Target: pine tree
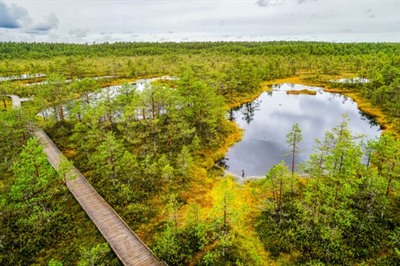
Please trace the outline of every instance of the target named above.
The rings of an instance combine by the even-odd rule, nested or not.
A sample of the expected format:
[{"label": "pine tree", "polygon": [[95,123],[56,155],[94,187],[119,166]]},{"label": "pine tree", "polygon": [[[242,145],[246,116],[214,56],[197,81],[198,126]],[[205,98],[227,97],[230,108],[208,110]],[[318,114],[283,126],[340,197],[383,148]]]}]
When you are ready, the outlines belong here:
[{"label": "pine tree", "polygon": [[292,184],[292,192],[294,192],[294,188],[293,186],[294,180],[295,160],[295,155],[300,151],[299,144],[302,140],[302,132],[297,122],[292,126],[292,130],[287,134],[286,139],[287,144],[290,146],[291,150],[292,159],[291,162]]}]

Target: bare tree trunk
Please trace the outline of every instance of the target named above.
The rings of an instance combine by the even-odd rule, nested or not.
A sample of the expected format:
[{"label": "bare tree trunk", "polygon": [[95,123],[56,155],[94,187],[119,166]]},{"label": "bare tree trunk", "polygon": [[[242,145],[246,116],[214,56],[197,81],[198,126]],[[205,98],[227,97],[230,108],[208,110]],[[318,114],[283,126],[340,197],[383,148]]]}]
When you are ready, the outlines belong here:
[{"label": "bare tree trunk", "polygon": [[392,180],[392,177],[390,177],[388,183],[386,191],[386,197],[388,197],[389,196],[390,188]]},{"label": "bare tree trunk", "polygon": [[60,103],[58,108],[59,110],[60,117],[60,121],[63,122],[65,121],[64,113],[62,104]]},{"label": "bare tree trunk", "polygon": [[2,98],[2,99],[4,107],[5,110],[7,107],[6,103],[6,99],[4,95]]}]

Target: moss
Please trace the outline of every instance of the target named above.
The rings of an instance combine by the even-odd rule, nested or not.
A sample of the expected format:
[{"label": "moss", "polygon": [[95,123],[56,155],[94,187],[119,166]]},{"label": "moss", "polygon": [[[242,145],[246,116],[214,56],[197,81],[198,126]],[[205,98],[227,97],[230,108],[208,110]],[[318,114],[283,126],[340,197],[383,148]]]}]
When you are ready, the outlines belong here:
[{"label": "moss", "polygon": [[302,89],[304,90],[289,90],[285,92],[288,94],[298,95],[302,94],[311,95],[316,95],[317,93],[316,91],[308,90],[306,89]]},{"label": "moss", "polygon": [[253,93],[249,94],[241,95],[235,95],[234,99],[230,102],[227,105],[228,110],[229,109],[238,107],[246,103],[254,101],[255,99],[259,97],[262,92],[267,92],[272,91],[272,88],[270,87],[270,83],[267,81],[261,83],[259,89]]},{"label": "moss", "polygon": [[12,102],[7,96],[7,98],[5,102],[6,104],[6,108],[4,108],[4,104],[2,99],[0,102],[0,111],[3,111],[11,108],[12,106]]}]

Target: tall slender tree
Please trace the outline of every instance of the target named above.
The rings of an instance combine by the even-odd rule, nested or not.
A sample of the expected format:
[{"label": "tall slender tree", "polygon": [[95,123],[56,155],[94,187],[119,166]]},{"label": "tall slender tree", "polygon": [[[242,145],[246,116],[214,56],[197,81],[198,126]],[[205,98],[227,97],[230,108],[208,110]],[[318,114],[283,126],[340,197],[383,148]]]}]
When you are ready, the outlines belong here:
[{"label": "tall slender tree", "polygon": [[296,153],[300,152],[300,149],[299,144],[302,140],[302,132],[297,122],[292,126],[292,130],[287,134],[286,139],[287,144],[290,146],[291,150],[292,161],[291,162],[292,184],[292,193],[294,190],[293,185],[294,181],[293,180],[294,176]]}]

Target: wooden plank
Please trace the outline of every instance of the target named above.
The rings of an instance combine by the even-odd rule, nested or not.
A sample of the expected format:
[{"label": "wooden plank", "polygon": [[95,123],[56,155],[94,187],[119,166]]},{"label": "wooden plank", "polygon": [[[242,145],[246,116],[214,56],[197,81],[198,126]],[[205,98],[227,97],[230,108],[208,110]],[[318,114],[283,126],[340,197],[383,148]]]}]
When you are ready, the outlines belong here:
[{"label": "wooden plank", "polygon": [[[104,237],[120,260],[125,265],[167,265],[158,259],[155,255],[127,225],[117,213],[111,207],[97,192],[74,166],[67,176],[70,177],[74,176],[76,178],[67,178],[66,182],[69,189],[79,203]],[[43,130],[37,129],[34,133],[42,145],[49,161],[56,170],[60,161],[62,154]]]}]

